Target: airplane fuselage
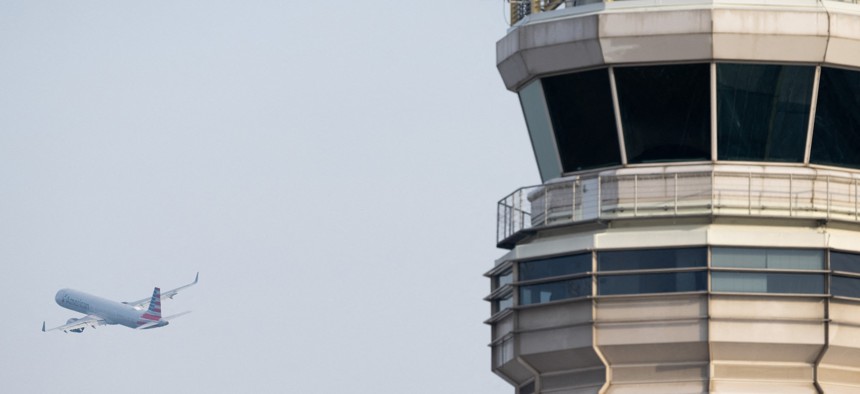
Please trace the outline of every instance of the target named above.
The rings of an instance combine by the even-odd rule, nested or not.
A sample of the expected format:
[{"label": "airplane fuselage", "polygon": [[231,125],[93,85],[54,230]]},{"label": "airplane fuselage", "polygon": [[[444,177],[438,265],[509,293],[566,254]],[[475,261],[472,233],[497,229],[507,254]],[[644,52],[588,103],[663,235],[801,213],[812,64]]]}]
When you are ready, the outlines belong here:
[{"label": "airplane fuselage", "polygon": [[[93,315],[103,318],[107,324],[117,324],[132,328],[136,328],[146,323],[142,317],[147,311],[137,309],[130,305],[110,300],[72,289],[60,289],[54,298],[59,306],[88,315]],[[167,325],[167,320],[162,323],[157,326]]]},{"label": "airplane fuselage", "polygon": [[81,313],[85,316],[70,319],[64,324],[47,330],[46,321],[42,322],[42,332],[58,330],[69,332],[81,333],[86,328],[95,328],[101,325],[120,325],[136,329],[148,329],[166,326],[171,320],[189,313],[189,311],[174,314],[162,317],[162,297],[170,299],[183,290],[198,283],[199,272],[193,282],[164,292],[158,286],[154,287],[151,297],[129,302],[117,302],[73,289],[60,289],[55,296],[55,300],[61,307]]}]

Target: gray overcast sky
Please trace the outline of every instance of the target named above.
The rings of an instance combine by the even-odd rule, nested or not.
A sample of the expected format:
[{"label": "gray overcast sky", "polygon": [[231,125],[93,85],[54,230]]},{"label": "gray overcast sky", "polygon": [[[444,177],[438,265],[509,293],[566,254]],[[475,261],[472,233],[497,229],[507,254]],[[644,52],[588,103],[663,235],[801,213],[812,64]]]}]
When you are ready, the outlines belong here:
[{"label": "gray overcast sky", "polygon": [[[511,393],[510,387],[490,372],[489,328],[481,323],[489,314],[487,280],[481,276],[503,252],[495,248],[495,202],[518,187],[540,182],[515,94],[505,91],[494,65],[495,43],[506,30],[502,0],[318,2],[278,1],[79,1],[1,0],[0,5],[0,289],[6,325],[0,338],[0,388],[3,392],[142,393],[157,390],[205,393]],[[42,319],[55,326],[79,315],[55,305],[54,292],[66,286],[121,301],[147,297],[155,285],[168,289],[189,282],[199,270],[201,284],[164,303],[165,314],[194,310],[167,328],[139,332],[115,325],[77,335],[39,332]]]}]

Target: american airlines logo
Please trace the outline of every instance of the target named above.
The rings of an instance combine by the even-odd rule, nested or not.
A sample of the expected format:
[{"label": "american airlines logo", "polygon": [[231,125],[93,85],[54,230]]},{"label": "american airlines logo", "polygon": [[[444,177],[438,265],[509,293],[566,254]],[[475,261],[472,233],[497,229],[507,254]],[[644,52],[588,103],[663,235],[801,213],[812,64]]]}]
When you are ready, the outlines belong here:
[{"label": "american airlines logo", "polygon": [[82,308],[86,310],[90,310],[90,306],[88,303],[72,298],[68,295],[64,295],[63,300],[64,303]]}]

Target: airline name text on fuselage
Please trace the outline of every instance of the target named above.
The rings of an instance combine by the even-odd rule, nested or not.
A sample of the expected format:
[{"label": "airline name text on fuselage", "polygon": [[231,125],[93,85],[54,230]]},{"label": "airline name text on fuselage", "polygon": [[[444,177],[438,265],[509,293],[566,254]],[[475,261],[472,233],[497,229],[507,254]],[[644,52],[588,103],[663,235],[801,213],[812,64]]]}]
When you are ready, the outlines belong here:
[{"label": "airline name text on fuselage", "polygon": [[90,306],[89,303],[84,302],[71,297],[68,295],[64,295],[63,298],[63,302],[69,305],[77,306],[86,310],[90,310]]}]

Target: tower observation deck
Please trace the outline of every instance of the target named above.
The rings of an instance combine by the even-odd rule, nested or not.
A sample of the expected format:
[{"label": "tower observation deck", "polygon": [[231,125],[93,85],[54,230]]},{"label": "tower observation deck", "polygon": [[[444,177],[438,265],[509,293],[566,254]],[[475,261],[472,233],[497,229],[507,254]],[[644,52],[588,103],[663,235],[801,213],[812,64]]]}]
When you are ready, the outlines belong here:
[{"label": "tower observation deck", "polygon": [[497,64],[505,86],[519,96],[541,180],[540,185],[520,187],[497,202],[497,246],[507,251],[486,274],[490,281],[491,368],[520,393],[860,393],[860,4],[823,0],[654,0],[584,1],[520,0],[511,5],[512,27],[497,44]]}]

